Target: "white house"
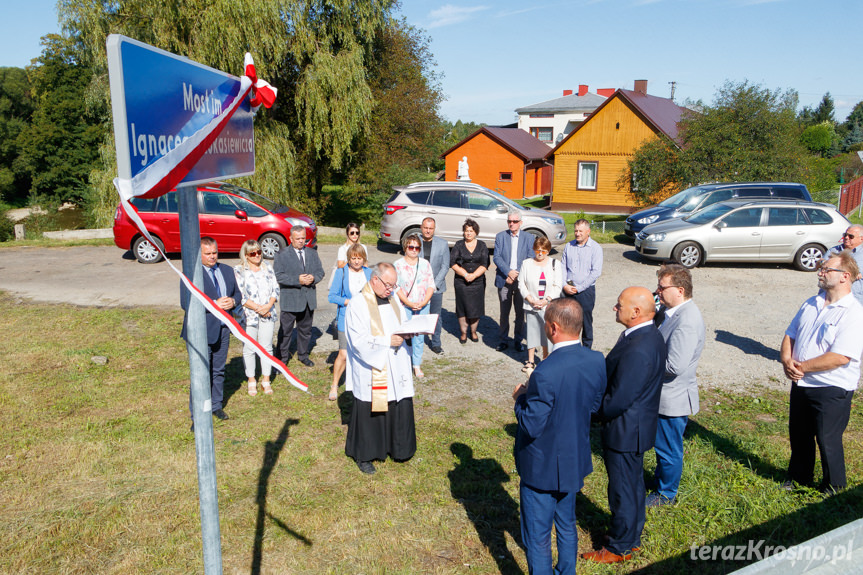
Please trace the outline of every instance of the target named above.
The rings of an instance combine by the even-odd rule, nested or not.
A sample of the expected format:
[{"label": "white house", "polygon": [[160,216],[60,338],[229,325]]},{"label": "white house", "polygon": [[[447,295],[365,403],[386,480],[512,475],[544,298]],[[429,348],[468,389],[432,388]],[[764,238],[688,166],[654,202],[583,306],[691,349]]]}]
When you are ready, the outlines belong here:
[{"label": "white house", "polygon": [[588,92],[588,85],[579,85],[578,93],[573,94],[573,90],[563,90],[563,97],[515,109],[518,116],[518,128],[530,133],[544,143],[552,147],[561,141],[581,123],[615,91],[614,89],[599,89],[596,94]]}]

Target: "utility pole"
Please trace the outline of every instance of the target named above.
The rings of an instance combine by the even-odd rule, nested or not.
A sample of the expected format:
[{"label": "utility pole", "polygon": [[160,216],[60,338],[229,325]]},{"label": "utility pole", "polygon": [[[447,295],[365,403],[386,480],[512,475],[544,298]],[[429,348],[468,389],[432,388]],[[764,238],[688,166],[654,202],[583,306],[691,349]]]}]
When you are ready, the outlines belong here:
[{"label": "utility pole", "polygon": [[670,99],[674,102],[674,98],[676,86],[677,81],[671,81],[667,83],[669,83],[671,87],[670,94]]}]

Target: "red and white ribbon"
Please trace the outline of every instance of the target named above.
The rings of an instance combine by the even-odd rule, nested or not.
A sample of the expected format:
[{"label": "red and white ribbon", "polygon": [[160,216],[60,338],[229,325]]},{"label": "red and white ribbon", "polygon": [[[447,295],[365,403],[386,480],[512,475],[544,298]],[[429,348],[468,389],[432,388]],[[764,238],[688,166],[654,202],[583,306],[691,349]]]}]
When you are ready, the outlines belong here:
[{"label": "red and white ribbon", "polygon": [[238,94],[224,105],[221,114],[213,118],[210,122],[184,141],[130,179],[115,178],[113,182],[119,193],[121,204],[132,222],[138,230],[162,255],[168,264],[178,275],[191,294],[203,304],[205,308],[227,326],[233,335],[245,344],[250,345],[258,356],[271,362],[286,378],[292,385],[308,393],[308,387],[288,370],[285,364],[268,353],[255,339],[250,337],[231,315],[217,305],[173,264],[146,228],[136,209],[129,200],[134,197],[154,198],[165,194],[182,181],[213,143],[250,91],[255,92],[250,104],[256,109],[262,104],[269,109],[275,100],[277,90],[264,81],[257,79],[250,53],[245,54],[246,75],[240,78],[241,84]]}]

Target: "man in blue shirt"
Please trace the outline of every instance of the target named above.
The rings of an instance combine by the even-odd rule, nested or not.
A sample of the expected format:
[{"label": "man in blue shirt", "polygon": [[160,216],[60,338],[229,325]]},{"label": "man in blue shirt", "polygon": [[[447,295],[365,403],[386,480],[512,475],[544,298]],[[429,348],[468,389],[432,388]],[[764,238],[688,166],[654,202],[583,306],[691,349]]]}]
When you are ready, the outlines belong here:
[{"label": "man in blue shirt", "polygon": [[[834,255],[846,250],[850,251],[859,268],[863,269],[863,234],[863,226],[857,224],[853,224],[843,233],[841,243],[831,249],[825,257],[825,260]],[[853,281],[851,288],[855,298],[859,303],[863,304],[863,278],[859,274]]]},{"label": "man in blue shirt", "polygon": [[562,262],[565,276],[564,294],[569,297],[573,297],[582,307],[583,317],[582,345],[591,349],[593,340],[592,320],[595,303],[595,283],[601,274],[603,261],[602,249],[598,243],[590,238],[590,222],[584,219],[578,219],[574,225],[575,239],[566,245],[563,252]]}]

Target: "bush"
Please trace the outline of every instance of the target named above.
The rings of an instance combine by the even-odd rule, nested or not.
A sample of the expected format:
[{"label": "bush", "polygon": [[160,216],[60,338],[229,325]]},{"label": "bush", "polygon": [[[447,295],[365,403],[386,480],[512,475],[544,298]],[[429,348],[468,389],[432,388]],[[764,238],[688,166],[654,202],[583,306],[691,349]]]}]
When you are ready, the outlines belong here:
[{"label": "bush", "polygon": [[3,208],[0,212],[0,242],[4,242],[12,240],[14,237],[14,224],[11,219],[8,218],[7,214],[8,210]]}]

